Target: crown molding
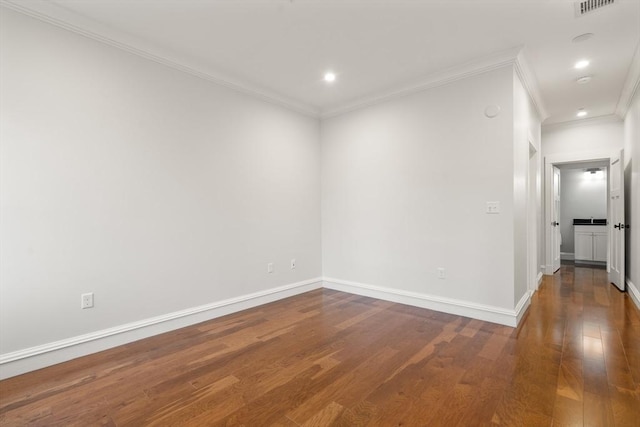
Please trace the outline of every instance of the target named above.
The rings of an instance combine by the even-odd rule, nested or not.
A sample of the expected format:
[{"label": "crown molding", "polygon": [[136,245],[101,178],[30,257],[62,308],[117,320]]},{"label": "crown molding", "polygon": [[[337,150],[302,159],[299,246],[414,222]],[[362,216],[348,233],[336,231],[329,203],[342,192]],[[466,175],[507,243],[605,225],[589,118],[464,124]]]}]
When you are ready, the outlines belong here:
[{"label": "crown molding", "polygon": [[599,116],[582,119],[575,119],[573,120],[542,125],[542,132],[552,131],[559,129],[576,127],[596,125],[598,124],[611,123],[617,122],[618,123],[622,123],[622,119],[616,114],[608,114]]},{"label": "crown molding", "polygon": [[514,66],[523,82],[523,84],[533,100],[542,121],[547,117],[534,75],[525,59],[522,46],[518,46],[439,71],[429,75],[416,83],[359,99],[349,104],[342,105],[331,109],[321,111],[321,118],[329,118],[362,108],[448,84],[460,80],[508,66]]},{"label": "crown molding", "polygon": [[291,110],[316,118],[324,119],[383,102],[441,86],[460,80],[508,66],[513,66],[537,109],[541,122],[548,117],[540,93],[535,76],[525,56],[522,46],[518,46],[435,72],[416,82],[390,90],[359,98],[353,102],[322,110],[312,106],[219,73],[208,66],[197,63],[194,59],[182,56],[177,52],[166,51],[151,43],[120,31],[46,0],[31,0],[27,3],[16,0],[0,0],[0,5],[15,11],[119,49],[230,89]]},{"label": "crown molding", "polygon": [[516,47],[439,71],[435,72],[412,84],[403,86],[391,90],[360,98],[350,103],[327,109],[321,111],[321,118],[328,118],[336,116],[359,109],[416,93],[441,86],[466,78],[480,74],[513,64],[516,57],[522,47]]},{"label": "crown molding", "polygon": [[628,72],[626,77],[624,86],[617,104],[615,112],[623,120],[640,85],[640,41],[637,46]]},{"label": "crown molding", "polygon": [[525,55],[524,49],[521,49],[517,54],[514,63],[515,70],[521,81],[525,89],[528,93],[538,113],[539,117],[541,123],[549,117],[549,115],[545,109],[543,101],[535,75]]},{"label": "crown molding", "polygon": [[17,12],[111,46],[146,59],[189,74],[199,78],[227,88],[294,111],[315,118],[319,118],[319,109],[288,98],[278,94],[252,85],[221,74],[201,64],[196,63],[193,59],[184,57],[174,52],[169,52],[161,49],[151,43],[104,25],[93,19],[83,16],[65,8],[44,0],[31,0],[27,2],[20,2],[16,0],[0,0],[0,5]]}]

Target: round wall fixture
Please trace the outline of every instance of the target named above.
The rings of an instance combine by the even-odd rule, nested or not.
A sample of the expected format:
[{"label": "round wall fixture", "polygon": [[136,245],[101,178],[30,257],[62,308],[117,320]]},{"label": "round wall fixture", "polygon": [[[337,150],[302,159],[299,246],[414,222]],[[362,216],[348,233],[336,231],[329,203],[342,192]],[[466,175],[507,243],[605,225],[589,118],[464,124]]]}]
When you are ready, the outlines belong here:
[{"label": "round wall fixture", "polygon": [[491,105],[486,107],[484,113],[486,117],[490,118],[494,118],[500,114],[501,108],[497,105]]}]

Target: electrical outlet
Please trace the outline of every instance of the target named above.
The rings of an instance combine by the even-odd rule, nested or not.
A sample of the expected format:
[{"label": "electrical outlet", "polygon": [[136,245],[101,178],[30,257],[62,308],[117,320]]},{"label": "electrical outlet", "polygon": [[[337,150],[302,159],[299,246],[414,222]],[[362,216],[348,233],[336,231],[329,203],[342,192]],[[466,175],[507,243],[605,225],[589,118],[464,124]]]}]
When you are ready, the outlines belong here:
[{"label": "electrical outlet", "polygon": [[86,293],[81,295],[81,308],[84,309],[93,308],[94,306],[94,294],[92,293]]},{"label": "electrical outlet", "polygon": [[445,269],[443,268],[437,268],[437,277],[440,279],[445,279]]},{"label": "electrical outlet", "polygon": [[295,269],[296,267],[296,259],[291,259],[290,266],[291,269]]},{"label": "electrical outlet", "polygon": [[267,266],[267,273],[273,273],[274,269],[274,264],[272,263],[268,263]]},{"label": "electrical outlet", "polygon": [[489,214],[499,214],[500,212],[500,202],[498,201],[490,201],[486,202],[486,213]]}]

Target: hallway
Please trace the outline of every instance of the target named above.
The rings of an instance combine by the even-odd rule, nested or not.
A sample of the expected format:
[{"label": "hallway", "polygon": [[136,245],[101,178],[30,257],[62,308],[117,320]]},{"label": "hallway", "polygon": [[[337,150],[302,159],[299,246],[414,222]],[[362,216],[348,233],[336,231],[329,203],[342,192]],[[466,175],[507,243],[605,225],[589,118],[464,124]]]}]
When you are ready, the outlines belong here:
[{"label": "hallway", "polygon": [[554,425],[635,426],[640,416],[640,314],[628,295],[620,292],[607,281],[607,274],[605,269],[563,265],[553,277],[547,276],[533,299],[526,321],[522,325],[518,334],[516,350],[516,375],[509,391],[505,394],[499,414],[512,417],[512,423],[517,424],[518,415],[526,406],[541,414],[552,415]]}]

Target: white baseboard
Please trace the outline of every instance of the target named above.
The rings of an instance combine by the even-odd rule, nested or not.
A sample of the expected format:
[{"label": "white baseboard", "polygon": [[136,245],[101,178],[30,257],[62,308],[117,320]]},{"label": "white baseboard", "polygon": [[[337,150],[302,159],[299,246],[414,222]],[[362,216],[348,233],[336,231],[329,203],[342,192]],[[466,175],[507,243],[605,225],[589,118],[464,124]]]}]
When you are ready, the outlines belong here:
[{"label": "white baseboard", "polygon": [[561,252],[561,260],[574,260],[575,258],[575,257],[574,253]]},{"label": "white baseboard", "polygon": [[536,277],[535,287],[536,288],[530,291],[530,296],[532,297],[534,293],[538,291],[543,280],[544,275],[543,271],[539,271]]},{"label": "white baseboard", "polygon": [[628,293],[638,309],[640,310],[640,290],[633,284],[629,278],[626,278],[626,282],[627,288]]},{"label": "white baseboard", "polygon": [[544,269],[544,274],[547,275],[554,275],[555,271],[553,267],[553,265],[546,265]]},{"label": "white baseboard", "polygon": [[509,326],[516,327],[530,302],[530,295],[527,291],[523,296],[514,310],[504,309],[504,308],[479,304],[461,300],[440,297],[390,288],[331,278],[323,278],[323,286],[326,288],[374,298],[433,310]]},{"label": "white baseboard", "polygon": [[320,288],[322,287],[322,278],[316,278],[308,280],[191,308],[74,337],[9,353],[0,355],[0,379],[4,379],[121,345],[240,311]]},{"label": "white baseboard", "polygon": [[515,323],[514,327],[517,327],[527,310],[530,305],[533,292],[526,292],[522,297],[516,306],[514,310],[515,314]]}]

